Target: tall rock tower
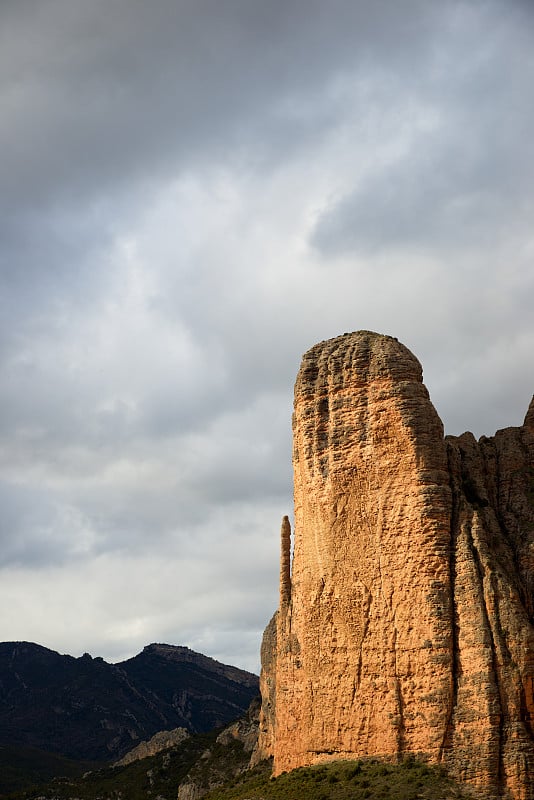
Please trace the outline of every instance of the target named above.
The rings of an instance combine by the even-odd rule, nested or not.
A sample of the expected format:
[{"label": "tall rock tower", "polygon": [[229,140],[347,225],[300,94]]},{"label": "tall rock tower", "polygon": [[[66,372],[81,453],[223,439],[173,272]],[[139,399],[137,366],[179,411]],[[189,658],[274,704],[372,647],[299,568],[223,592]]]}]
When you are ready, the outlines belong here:
[{"label": "tall rock tower", "polygon": [[484,790],[486,798],[508,792],[518,800],[534,800],[534,400],[522,428],[510,428],[476,442],[472,434],[444,438],[442,424],[423,385],[421,365],[408,349],[393,338],[363,331],[320,343],[305,354],[296,382],[293,423],[295,524],[293,563],[289,568],[289,520],[282,523],[280,608],[266,630],[262,650],[262,713],[258,756],[274,755],[274,773],[331,759],[417,754],[447,765],[456,776]]}]

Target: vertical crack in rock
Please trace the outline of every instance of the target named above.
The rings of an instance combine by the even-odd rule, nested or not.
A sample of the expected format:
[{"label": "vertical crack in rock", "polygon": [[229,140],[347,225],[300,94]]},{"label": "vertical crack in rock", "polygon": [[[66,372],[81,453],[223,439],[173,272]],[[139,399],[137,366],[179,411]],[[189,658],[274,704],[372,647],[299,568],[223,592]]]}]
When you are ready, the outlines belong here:
[{"label": "vertical crack in rock", "polygon": [[[490,640],[489,645],[490,671],[487,678],[494,693],[494,706],[492,713],[491,726],[496,729],[496,744],[495,748],[496,752],[495,760],[497,768],[494,772],[494,778],[498,788],[502,788],[504,772],[503,757],[504,718],[503,713],[505,702],[502,692],[501,682],[499,678],[499,668],[497,654],[497,646],[493,628],[494,619],[489,616],[486,599],[485,576],[480,553],[475,543],[471,525],[467,524],[465,530],[469,550],[470,550],[478,579],[484,629],[488,632]],[[495,724],[495,715],[498,719]]]},{"label": "vertical crack in rock", "polygon": [[[383,559],[381,542],[382,520],[382,509],[380,504],[377,521],[374,526],[374,536],[376,548],[381,597],[386,614],[391,637],[391,651],[393,655],[393,666],[394,694],[396,706],[396,718],[395,722],[396,738],[396,756],[400,761],[405,748],[405,728],[404,707],[398,662],[399,654],[397,649],[398,633],[395,617],[391,601],[391,597],[387,595],[383,567]],[[369,532],[373,536],[373,530],[368,522]]]},{"label": "vertical crack in rock", "polygon": [[274,773],[335,758],[375,756],[394,758],[411,753],[444,763],[453,773],[489,798],[509,797],[515,800],[534,800],[534,398],[521,427],[504,429],[477,442],[471,434],[444,438],[443,427],[422,382],[422,369],[416,357],[395,339],[365,330],[317,344],[304,355],[295,386],[293,425],[294,502],[295,512],[293,562],[290,567],[290,526],[285,517],[281,535],[280,608],[266,630],[262,650],[262,713],[256,758],[274,755]]},{"label": "vertical crack in rock", "polygon": [[456,603],[456,553],[459,524],[459,510],[460,500],[458,488],[455,481],[455,469],[453,468],[454,448],[447,442],[447,461],[450,478],[451,498],[449,566],[450,601],[451,613],[451,688],[443,737],[438,754],[438,761],[441,762],[444,758],[445,753],[451,750],[453,738],[454,712],[457,702],[459,673],[458,654],[458,627]]}]

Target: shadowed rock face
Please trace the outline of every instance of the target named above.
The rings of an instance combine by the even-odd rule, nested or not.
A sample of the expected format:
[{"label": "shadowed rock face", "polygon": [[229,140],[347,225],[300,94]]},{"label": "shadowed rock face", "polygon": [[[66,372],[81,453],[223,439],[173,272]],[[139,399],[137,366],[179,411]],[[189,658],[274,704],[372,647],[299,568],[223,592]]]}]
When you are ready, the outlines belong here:
[{"label": "shadowed rock face", "polygon": [[522,427],[500,431],[492,438],[444,437],[442,424],[423,385],[421,365],[408,349],[393,338],[364,331],[320,343],[305,354],[295,385],[294,430],[295,531],[293,564],[290,576],[288,522],[283,521],[280,607],[264,639],[259,756],[274,755],[275,773],[327,759],[376,755],[396,758],[415,752],[446,763],[456,775],[496,797],[506,789],[516,798],[534,798],[534,614],[534,400]]}]

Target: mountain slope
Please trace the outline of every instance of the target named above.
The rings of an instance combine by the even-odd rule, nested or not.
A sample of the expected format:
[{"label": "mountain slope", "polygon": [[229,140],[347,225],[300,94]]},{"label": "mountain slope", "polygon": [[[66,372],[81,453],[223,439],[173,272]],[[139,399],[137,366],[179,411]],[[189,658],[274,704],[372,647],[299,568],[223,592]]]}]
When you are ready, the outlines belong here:
[{"label": "mountain slope", "polygon": [[[243,758],[241,742],[233,742],[225,749],[207,735],[198,735],[176,748],[120,769],[107,769],[87,775],[81,779],[56,781],[48,786],[12,796],[11,800],[114,800],[121,797],[130,800],[144,800],[148,797],[157,797],[163,800],[175,800],[183,796],[193,800],[298,800],[467,800],[473,795],[465,788],[449,779],[443,770],[415,760],[409,760],[397,765],[385,763],[378,760],[343,761],[294,770],[272,779],[270,762],[263,762],[254,769],[236,774],[236,766]],[[197,792],[194,786],[189,793],[187,773],[196,762],[196,770],[204,768],[211,778],[212,768],[210,763],[213,758],[222,766],[227,763],[227,782],[206,794]]]},{"label": "mountain slope", "polygon": [[36,644],[24,642],[0,642],[0,745],[31,747],[79,760],[103,761],[116,760],[138,743],[161,730],[184,727],[193,732],[201,732],[223,726],[243,713],[258,690],[257,678],[251,674],[222,664],[187,649],[168,645],[149,645],[140,655],[121,664],[111,664],[87,654],[79,658],[63,655]]},{"label": "mountain slope", "polygon": [[143,652],[119,665],[134,685],[143,688],[145,696],[157,699],[158,706],[170,716],[174,714],[180,716],[182,726],[196,732],[208,731],[242,715],[253,697],[258,694],[258,677],[237,668],[222,664],[208,657],[195,653],[187,648],[153,644],[144,648]]}]

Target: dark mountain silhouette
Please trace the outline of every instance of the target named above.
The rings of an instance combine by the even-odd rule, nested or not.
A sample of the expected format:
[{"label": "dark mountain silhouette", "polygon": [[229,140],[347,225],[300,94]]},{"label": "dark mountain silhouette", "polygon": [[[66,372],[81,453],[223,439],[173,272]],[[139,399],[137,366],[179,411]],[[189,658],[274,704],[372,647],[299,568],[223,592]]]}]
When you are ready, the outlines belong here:
[{"label": "dark mountain silhouette", "polygon": [[159,644],[148,645],[138,656],[118,664],[111,664],[87,654],[79,658],[63,655],[36,644],[25,642],[0,643],[0,747],[12,746],[28,747],[74,759],[88,761],[115,761],[141,741],[149,738],[158,731],[182,727],[194,733],[205,732],[224,725],[243,714],[258,691],[258,677],[252,674],[223,664],[185,648]]}]

